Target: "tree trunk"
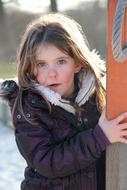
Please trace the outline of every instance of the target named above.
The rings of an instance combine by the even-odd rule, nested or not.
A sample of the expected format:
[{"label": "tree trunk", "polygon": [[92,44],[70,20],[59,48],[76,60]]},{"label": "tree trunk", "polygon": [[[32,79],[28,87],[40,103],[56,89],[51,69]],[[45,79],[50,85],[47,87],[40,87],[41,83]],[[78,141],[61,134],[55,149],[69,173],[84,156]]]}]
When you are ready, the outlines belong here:
[{"label": "tree trunk", "polygon": [[4,18],[4,11],[3,2],[0,0],[0,23],[3,22]]},{"label": "tree trunk", "polygon": [[58,12],[57,3],[57,1],[55,0],[50,0],[51,6],[50,7],[52,12]]},{"label": "tree trunk", "polygon": [[7,16],[4,8],[4,4],[2,0],[0,0],[0,61],[2,61],[3,57],[6,57],[6,52],[10,51],[9,49],[10,45],[9,47],[10,42],[9,35],[9,31],[7,25],[7,20],[6,16]]}]

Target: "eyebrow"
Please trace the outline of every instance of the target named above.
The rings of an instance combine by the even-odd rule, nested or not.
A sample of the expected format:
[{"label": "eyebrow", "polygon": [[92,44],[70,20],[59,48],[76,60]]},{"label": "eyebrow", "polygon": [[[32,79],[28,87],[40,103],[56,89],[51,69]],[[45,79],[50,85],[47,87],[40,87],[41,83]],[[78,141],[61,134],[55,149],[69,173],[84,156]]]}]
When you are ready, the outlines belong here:
[{"label": "eyebrow", "polygon": [[[69,59],[69,56],[61,56],[59,57],[58,57],[54,60],[65,59]],[[37,62],[46,62],[46,60],[36,59]]]},{"label": "eyebrow", "polygon": [[61,56],[57,58],[55,59],[69,59],[69,56]]}]

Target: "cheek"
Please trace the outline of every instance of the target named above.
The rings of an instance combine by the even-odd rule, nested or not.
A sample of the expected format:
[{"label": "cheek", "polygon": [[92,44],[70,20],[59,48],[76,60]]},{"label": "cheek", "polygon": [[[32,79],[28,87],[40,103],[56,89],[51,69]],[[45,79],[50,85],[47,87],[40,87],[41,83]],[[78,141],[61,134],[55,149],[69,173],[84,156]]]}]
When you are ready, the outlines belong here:
[{"label": "cheek", "polygon": [[74,71],[70,69],[71,70],[67,70],[62,73],[62,77],[64,82],[68,83],[72,83],[74,79]]},{"label": "cheek", "polygon": [[41,72],[38,72],[36,76],[36,78],[37,82],[43,85],[45,84],[45,80],[46,78],[45,73]]}]

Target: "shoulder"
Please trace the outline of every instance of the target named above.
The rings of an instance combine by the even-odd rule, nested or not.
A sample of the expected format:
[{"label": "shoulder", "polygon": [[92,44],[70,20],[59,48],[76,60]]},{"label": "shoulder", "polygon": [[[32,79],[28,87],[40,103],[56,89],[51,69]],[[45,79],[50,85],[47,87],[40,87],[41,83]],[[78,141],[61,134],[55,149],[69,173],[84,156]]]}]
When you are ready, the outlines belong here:
[{"label": "shoulder", "polygon": [[[32,128],[46,128],[48,127],[44,124],[46,123],[45,121],[49,120],[49,116],[47,120],[48,111],[46,111],[43,109],[39,108],[39,106],[41,106],[40,96],[34,92],[33,92],[30,90],[24,90],[22,93],[22,95],[17,97],[15,102],[11,108],[12,112],[12,121],[15,129],[19,129],[20,128],[22,132],[22,128],[24,130],[32,130]],[[36,104],[38,105],[35,105]]]},{"label": "shoulder", "polygon": [[48,104],[46,100],[42,95],[43,94],[41,94],[35,89],[27,89],[29,90],[24,90],[22,94],[23,105],[25,105],[23,106],[27,105],[32,108],[39,109],[47,109],[49,110]]},{"label": "shoulder", "polygon": [[23,102],[27,102],[32,105],[33,105],[37,106],[36,105],[40,100],[43,104],[45,102],[43,97],[41,96],[37,90],[33,89],[22,89],[20,93],[20,89],[18,83],[14,80],[0,80],[0,97],[9,101],[10,103],[12,99],[15,99],[21,95],[22,97]]},{"label": "shoulder", "polygon": [[[17,82],[13,80],[3,80],[5,81],[0,81],[0,97],[3,99],[7,100],[9,104],[11,111],[13,111],[13,119],[15,118],[21,118],[23,112],[26,116],[26,117],[33,116],[33,113],[40,113],[35,111],[36,109],[40,110],[42,108],[47,110],[48,112],[49,110],[48,105],[44,99],[36,90],[32,89],[25,89],[20,90],[20,88]],[[34,114],[35,117],[36,114]]]}]

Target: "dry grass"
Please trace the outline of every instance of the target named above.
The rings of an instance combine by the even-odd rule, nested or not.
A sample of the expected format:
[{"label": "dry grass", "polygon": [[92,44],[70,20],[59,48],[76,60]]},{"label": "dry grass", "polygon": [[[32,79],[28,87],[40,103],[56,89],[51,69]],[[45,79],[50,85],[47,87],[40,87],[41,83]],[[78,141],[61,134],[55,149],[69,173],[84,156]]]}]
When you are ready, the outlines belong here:
[{"label": "dry grass", "polygon": [[6,79],[7,78],[15,78],[17,74],[17,67],[16,63],[9,63],[11,64],[4,63],[0,63],[0,78]]}]

